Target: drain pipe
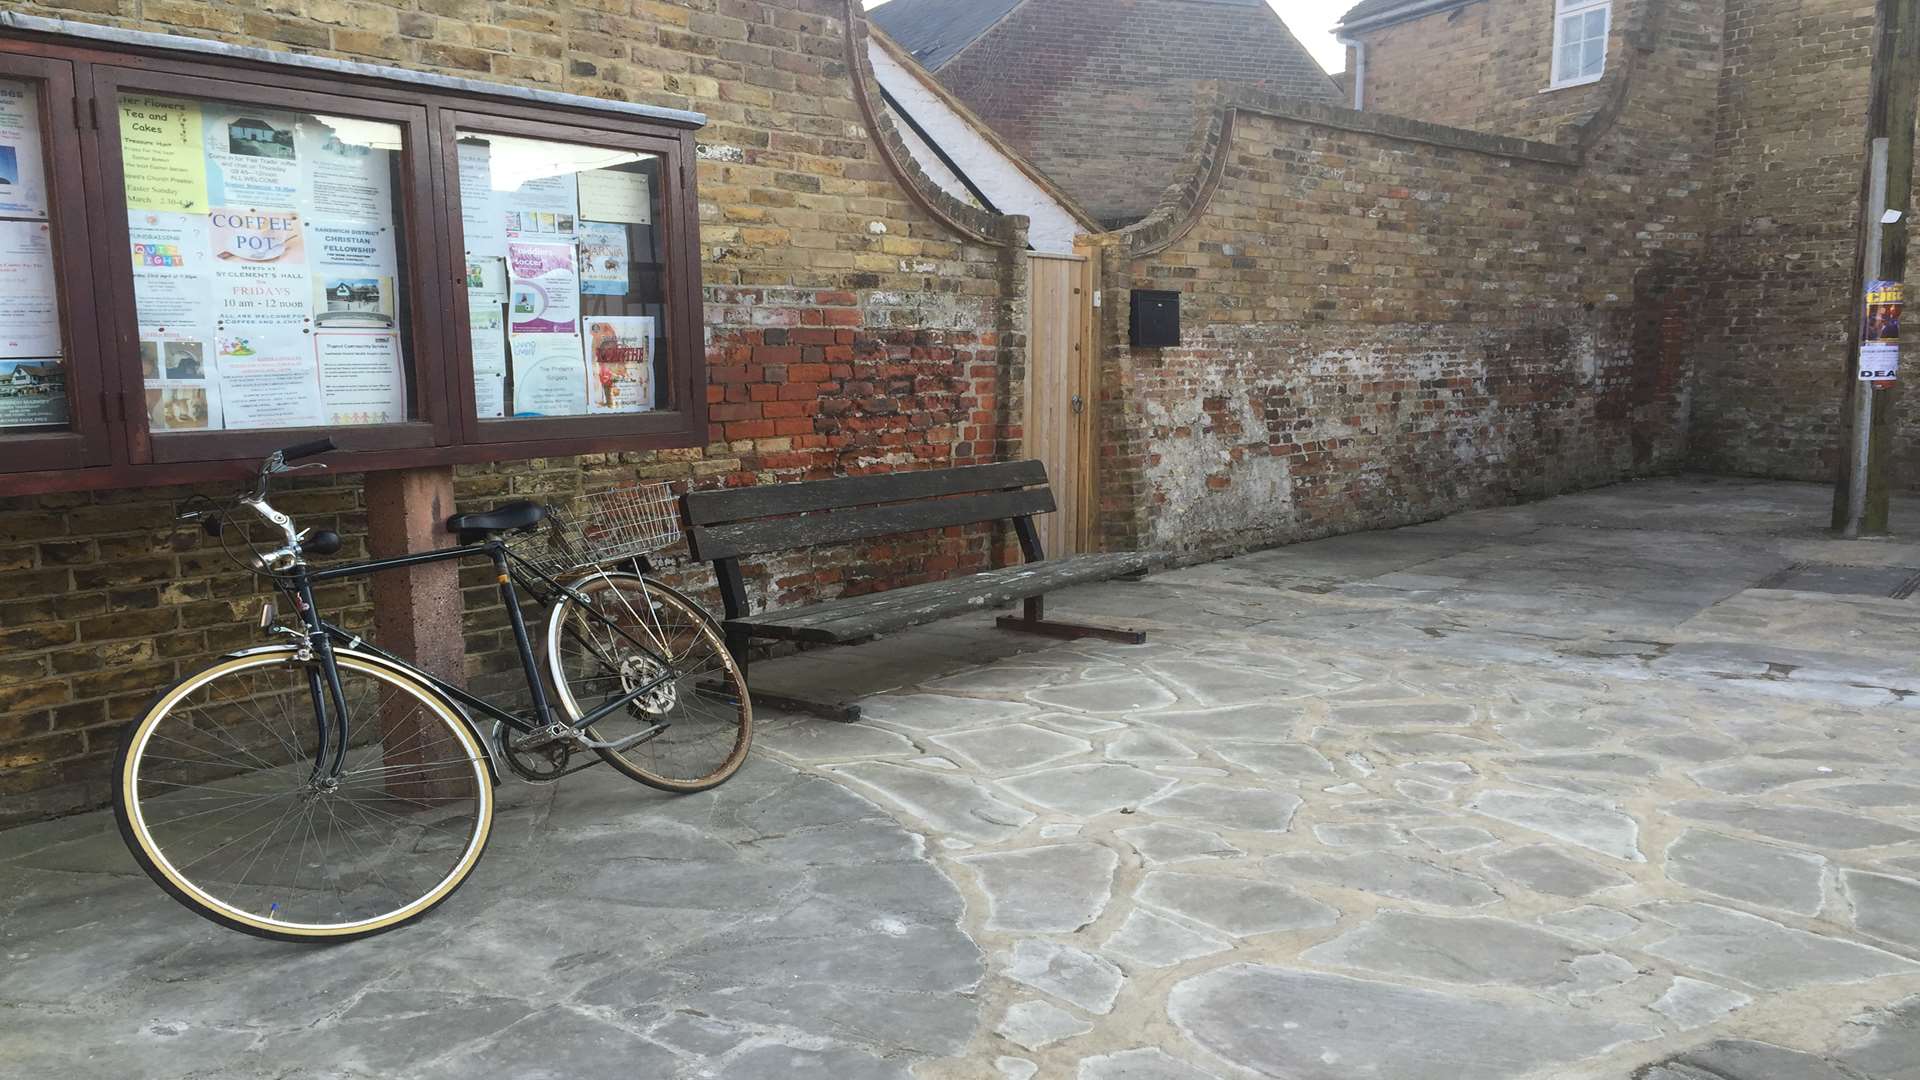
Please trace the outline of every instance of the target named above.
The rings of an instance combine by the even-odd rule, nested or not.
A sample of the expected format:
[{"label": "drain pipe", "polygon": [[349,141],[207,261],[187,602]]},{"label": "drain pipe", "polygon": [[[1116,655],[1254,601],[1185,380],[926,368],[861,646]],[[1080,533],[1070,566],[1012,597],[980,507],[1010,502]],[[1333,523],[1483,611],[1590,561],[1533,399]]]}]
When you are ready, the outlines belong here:
[{"label": "drain pipe", "polygon": [[1365,99],[1364,87],[1366,72],[1366,43],[1356,38],[1336,36],[1336,42],[1354,50],[1354,63],[1351,107],[1356,111],[1364,109]]}]

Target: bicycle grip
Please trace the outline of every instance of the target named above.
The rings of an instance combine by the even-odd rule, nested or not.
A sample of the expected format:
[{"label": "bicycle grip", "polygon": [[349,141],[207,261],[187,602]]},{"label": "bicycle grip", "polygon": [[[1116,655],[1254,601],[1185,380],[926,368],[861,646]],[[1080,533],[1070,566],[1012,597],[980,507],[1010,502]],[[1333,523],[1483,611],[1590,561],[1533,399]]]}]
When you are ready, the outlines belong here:
[{"label": "bicycle grip", "polygon": [[287,462],[328,452],[337,448],[331,437],[323,437],[318,439],[284,448],[280,452],[282,460]]}]

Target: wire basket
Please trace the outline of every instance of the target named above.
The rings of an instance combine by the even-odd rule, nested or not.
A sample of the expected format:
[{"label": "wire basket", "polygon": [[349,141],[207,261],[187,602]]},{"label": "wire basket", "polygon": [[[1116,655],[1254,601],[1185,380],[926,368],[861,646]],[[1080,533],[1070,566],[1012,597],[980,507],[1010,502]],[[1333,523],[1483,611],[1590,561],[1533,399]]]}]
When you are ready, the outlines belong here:
[{"label": "wire basket", "polygon": [[565,504],[553,506],[537,531],[511,545],[518,557],[552,578],[596,566],[603,567],[669,547],[681,541],[682,529],[676,495],[668,482],[640,482],[580,496]]}]

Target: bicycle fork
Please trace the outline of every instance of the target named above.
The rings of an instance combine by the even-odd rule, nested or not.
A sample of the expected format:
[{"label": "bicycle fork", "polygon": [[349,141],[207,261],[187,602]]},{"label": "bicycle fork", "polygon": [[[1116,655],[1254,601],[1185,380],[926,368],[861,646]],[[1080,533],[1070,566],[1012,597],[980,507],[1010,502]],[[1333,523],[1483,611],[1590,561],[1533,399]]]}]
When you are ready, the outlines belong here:
[{"label": "bicycle fork", "polygon": [[308,631],[307,642],[302,652],[307,653],[307,672],[309,695],[314,711],[316,730],[316,749],[309,783],[317,787],[336,783],[343,769],[350,732],[348,710],[330,637],[321,625],[310,583],[302,572],[296,582],[295,600]]}]

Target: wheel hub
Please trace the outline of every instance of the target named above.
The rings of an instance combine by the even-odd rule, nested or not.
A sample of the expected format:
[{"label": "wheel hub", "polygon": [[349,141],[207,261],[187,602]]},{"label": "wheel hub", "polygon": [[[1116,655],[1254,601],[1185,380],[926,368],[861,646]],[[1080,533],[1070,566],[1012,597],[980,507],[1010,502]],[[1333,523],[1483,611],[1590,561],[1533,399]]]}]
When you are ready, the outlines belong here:
[{"label": "wheel hub", "polygon": [[[666,678],[628,705],[629,711],[635,715],[662,716],[672,711],[677,704],[677,687],[673,678]],[[620,671],[623,692],[629,693],[667,673],[667,669],[652,657],[641,655],[630,655],[622,659]]]}]

